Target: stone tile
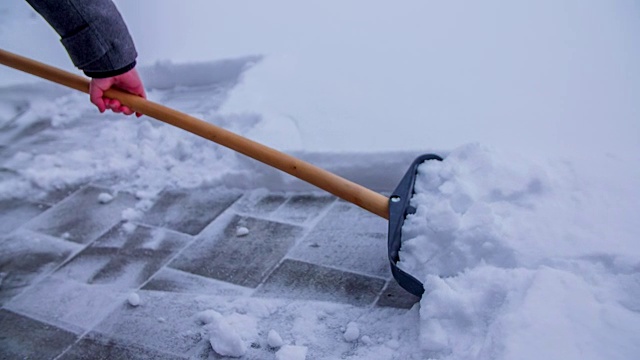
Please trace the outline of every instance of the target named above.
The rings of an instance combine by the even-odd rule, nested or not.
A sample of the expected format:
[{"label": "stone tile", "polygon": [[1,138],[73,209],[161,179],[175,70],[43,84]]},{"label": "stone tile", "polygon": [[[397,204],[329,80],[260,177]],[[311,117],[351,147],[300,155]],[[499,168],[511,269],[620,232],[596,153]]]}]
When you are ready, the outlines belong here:
[{"label": "stone tile", "polygon": [[56,360],[69,360],[82,359],[105,360],[128,360],[132,359],[147,360],[175,360],[186,359],[188,358],[152,349],[136,344],[115,340],[98,333],[92,332],[81,339]]},{"label": "stone tile", "polygon": [[124,227],[121,223],[110,230],[77,255],[56,272],[57,276],[71,279],[89,284],[103,284],[119,289],[130,289],[137,288],[145,282],[163,266],[180,250],[192,240],[190,236],[159,228],[154,228],[140,225],[131,231],[128,227]]},{"label": "stone tile", "polygon": [[122,219],[122,211],[133,206],[136,199],[130,194],[120,193],[110,202],[103,204],[98,201],[98,197],[101,193],[110,192],[106,189],[92,186],[87,186],[42,214],[24,226],[29,229],[82,244],[90,243],[116,224]]},{"label": "stone tile", "polygon": [[53,190],[43,195],[38,201],[39,202],[52,206],[62,201],[76,192],[88,185],[83,183],[82,185],[68,186],[62,187],[58,189]]},{"label": "stone tile", "polygon": [[367,306],[373,303],[378,296],[385,284],[385,280],[347,272],[294,260],[286,259],[255,292],[253,296],[275,297],[311,300],[328,301],[346,303],[357,306]]},{"label": "stone tile", "polygon": [[127,303],[121,303],[100,323],[94,328],[94,332],[102,334],[116,341],[128,344],[135,344],[160,351],[176,354],[185,354],[191,351],[203,339],[201,335],[201,325],[197,320],[196,314],[204,310],[211,309],[210,305],[202,303],[199,297],[188,294],[148,291],[138,291],[141,301],[141,305],[136,307],[131,306]]},{"label": "stone tile", "polygon": [[376,306],[383,307],[392,307],[396,308],[409,309],[419,302],[420,298],[410,293],[405,290],[393,279],[388,282],[378,300],[376,303]]},{"label": "stone tile", "polygon": [[228,296],[248,296],[254,289],[242,287],[224,282],[165,267],[158,272],[142,289],[144,290],[186,293],[205,295]]},{"label": "stone tile", "polygon": [[261,217],[267,217],[287,201],[288,197],[282,194],[266,192],[266,191],[257,190],[249,193],[237,201],[233,208],[238,212],[253,215],[258,215]]},{"label": "stone tile", "polygon": [[277,210],[274,216],[277,218],[292,222],[301,223],[314,219],[328,206],[333,203],[336,199],[335,197],[326,195],[304,194],[291,196],[286,203]]},{"label": "stone tile", "polygon": [[25,231],[19,231],[0,239],[0,306],[4,304],[42,276],[52,271],[74,252],[80,249],[79,245],[39,234]]},{"label": "stone tile", "polygon": [[253,211],[257,213],[269,213],[274,211],[288,199],[285,196],[276,194],[270,194],[263,197],[253,206]]},{"label": "stone tile", "polygon": [[50,118],[42,118],[35,121],[28,119],[26,127],[23,122],[16,122],[8,124],[2,127],[0,134],[0,143],[4,144],[6,145],[23,141],[28,138],[35,138],[42,132],[51,128],[51,122]]},{"label": "stone tile", "polygon": [[387,221],[374,215],[370,214],[354,205],[342,201],[335,204],[330,210],[311,231],[300,244],[295,247],[288,256],[295,259],[317,264],[378,277],[387,278],[390,274],[389,264],[387,254]]},{"label": "stone tile", "polygon": [[117,305],[125,302],[128,293],[119,292],[115,289],[101,285],[88,285],[69,280],[49,276],[28,288],[5,305],[6,309],[23,314],[43,322],[48,323],[74,333],[79,334],[91,329],[114,309]]},{"label": "stone tile", "polygon": [[77,337],[75,334],[3,309],[0,309],[0,359],[53,359],[61,353],[69,346],[75,342]]},{"label": "stone tile", "polygon": [[[169,265],[177,269],[247,287],[257,287],[269,273],[281,260],[302,234],[303,228],[291,225],[248,217],[234,216],[223,230],[209,234],[204,234]],[[249,229],[249,233],[244,236],[239,236],[235,233],[240,225]]]},{"label": "stone tile", "polygon": [[0,236],[11,232],[19,227],[29,220],[33,218],[49,208],[47,205],[27,202],[23,200],[14,199],[12,200],[8,200],[0,201],[0,226]]},{"label": "stone tile", "polygon": [[141,222],[151,225],[168,228],[173,230],[192,235],[197,235],[210,223],[238,199],[241,194],[235,191],[224,190],[216,188],[201,188],[199,189],[166,191],[160,194],[159,198],[153,206],[145,215]]}]

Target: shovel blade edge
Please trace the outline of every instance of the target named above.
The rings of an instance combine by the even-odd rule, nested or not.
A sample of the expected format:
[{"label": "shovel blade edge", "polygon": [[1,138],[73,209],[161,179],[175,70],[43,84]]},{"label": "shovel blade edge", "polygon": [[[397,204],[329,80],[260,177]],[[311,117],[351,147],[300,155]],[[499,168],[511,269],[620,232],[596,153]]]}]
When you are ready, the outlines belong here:
[{"label": "shovel blade edge", "polygon": [[416,296],[421,297],[424,292],[423,284],[413,276],[400,268],[397,264],[400,259],[399,252],[402,246],[402,228],[405,220],[408,215],[415,213],[415,208],[411,206],[410,201],[414,193],[414,187],[417,174],[417,168],[426,161],[434,160],[439,161],[443,160],[440,156],[433,154],[425,154],[416,158],[407,171],[389,199],[389,211],[388,252],[392,275],[401,287],[410,293]]}]

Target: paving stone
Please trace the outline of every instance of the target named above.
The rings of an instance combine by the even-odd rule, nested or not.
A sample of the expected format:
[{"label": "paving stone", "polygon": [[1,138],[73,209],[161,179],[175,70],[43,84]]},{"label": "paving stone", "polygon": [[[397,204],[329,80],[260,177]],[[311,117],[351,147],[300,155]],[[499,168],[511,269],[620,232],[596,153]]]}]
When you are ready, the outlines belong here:
[{"label": "paving stone", "polygon": [[267,217],[288,200],[287,196],[276,193],[270,193],[265,191],[258,190],[249,193],[241,198],[234,206],[234,210],[243,213],[251,215],[258,215],[262,217]]},{"label": "paving stone", "polygon": [[49,208],[47,205],[33,203],[17,199],[9,200],[0,201],[0,226],[0,236],[7,234],[19,227],[29,220],[33,218]]},{"label": "paving stone", "polygon": [[[181,254],[170,266],[177,269],[247,287],[257,287],[269,273],[280,261],[292,247],[303,232],[303,228],[291,225],[248,217],[234,216],[223,231],[202,236]],[[249,229],[249,233],[244,236],[238,236],[236,232],[239,226],[243,226]]]},{"label": "paving stone", "polygon": [[366,306],[372,304],[378,296],[385,284],[385,280],[316,265],[296,260],[286,259],[255,292],[253,296],[277,297],[312,300],[340,302],[360,306]]},{"label": "paving stone", "polygon": [[0,359],[53,359],[61,353],[69,346],[75,342],[77,338],[75,334],[58,328],[0,308]]},{"label": "paving stone", "polygon": [[131,306],[127,303],[121,303],[100,323],[93,330],[116,341],[135,344],[160,351],[176,354],[186,354],[204,339],[201,337],[202,326],[197,320],[196,314],[202,311],[211,309],[211,305],[204,303],[198,297],[188,294],[148,291],[138,291],[141,301],[141,305],[136,307]]},{"label": "paving stone", "polygon": [[298,223],[303,223],[315,218],[328,206],[333,203],[336,199],[335,197],[326,195],[302,194],[291,196],[286,203],[277,210],[274,216],[280,219]]},{"label": "paving stone", "polygon": [[23,125],[24,121],[20,122],[16,122],[3,126],[0,132],[0,143],[7,145],[10,144],[14,144],[18,142],[23,141],[27,138],[34,138],[42,132],[51,128],[51,120],[48,118],[42,118],[35,121],[28,119],[32,121],[31,123],[25,126]]},{"label": "paving stone", "polygon": [[74,252],[79,250],[80,246],[76,244],[53,238],[40,234],[24,231],[19,231],[0,239],[0,306],[3,305],[30,285],[40,277],[52,271]]},{"label": "paving stone", "polygon": [[261,198],[259,202],[256,203],[253,207],[253,211],[259,213],[269,213],[274,211],[286,201],[287,199],[285,196],[276,194],[271,194]]},{"label": "paving stone", "polygon": [[90,243],[116,224],[122,219],[122,211],[133,206],[136,199],[130,194],[120,193],[111,201],[105,204],[98,202],[98,196],[103,193],[109,193],[107,189],[91,186],[87,186],[42,214],[24,226],[29,229],[79,243],[84,244]]},{"label": "paving stone", "polygon": [[41,198],[38,199],[38,203],[39,202],[52,206],[71,196],[76,192],[88,185],[86,184],[79,185],[71,185],[62,187],[51,191],[47,193]]},{"label": "paving stone", "polygon": [[110,230],[78,254],[55,273],[59,277],[63,277],[90,284],[100,284],[109,285],[118,289],[130,289],[137,288],[145,282],[163,266],[167,263],[169,259],[193,239],[186,235],[164,229],[139,225],[132,231],[121,223]]},{"label": "paving stone", "polygon": [[341,201],[336,203],[296,248],[292,250],[288,257],[321,265],[338,268],[346,271],[362,273],[368,275],[385,278],[390,276],[389,264],[387,254],[387,221],[369,213],[352,204]]},{"label": "paving stone", "polygon": [[201,188],[199,189],[166,191],[160,194],[159,198],[149,211],[147,211],[141,222],[151,225],[168,228],[173,230],[192,235],[197,235],[210,223],[238,199],[241,195],[239,192],[219,189]]},{"label": "paving stone", "polygon": [[80,334],[92,328],[113,310],[117,305],[125,302],[128,293],[119,292],[115,289],[102,285],[88,285],[69,280],[49,276],[30,287],[7,303],[4,308],[10,310],[75,333]]},{"label": "paving stone", "polygon": [[376,303],[376,306],[385,307],[392,307],[396,308],[409,309],[419,302],[420,298],[410,293],[405,290],[393,279],[388,282],[378,300]]},{"label": "paving stone", "polygon": [[248,296],[254,289],[242,287],[213,279],[165,267],[158,272],[142,289],[147,290],[185,293],[210,295],[229,296]]},{"label": "paving stone", "polygon": [[128,343],[110,338],[98,333],[92,332],[81,339],[76,343],[61,356],[56,360],[94,359],[92,360],[128,360],[132,359],[147,360],[179,360],[188,358],[152,349],[136,344]]}]

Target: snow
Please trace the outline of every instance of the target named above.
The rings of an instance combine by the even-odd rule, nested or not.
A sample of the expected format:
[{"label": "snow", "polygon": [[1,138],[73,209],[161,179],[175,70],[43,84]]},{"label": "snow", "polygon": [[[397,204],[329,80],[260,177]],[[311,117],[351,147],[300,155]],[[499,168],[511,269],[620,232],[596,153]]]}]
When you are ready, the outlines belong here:
[{"label": "snow", "polygon": [[276,360],[302,360],[306,359],[307,348],[303,346],[286,345],[276,352]]},{"label": "snow", "polygon": [[216,353],[223,356],[238,357],[242,357],[247,351],[247,342],[256,338],[256,319],[248,315],[235,313],[225,316],[214,310],[207,310],[198,314],[199,320],[204,324],[204,329],[208,335],[211,346]]},{"label": "snow", "polygon": [[344,339],[348,342],[353,342],[357,340],[360,336],[360,330],[357,323],[353,322],[350,322],[347,326],[345,331],[344,334]]},{"label": "snow", "polygon": [[114,199],[113,195],[112,195],[108,193],[100,193],[98,197],[98,201],[103,204],[106,204],[110,202]]},{"label": "snow", "polygon": [[236,230],[236,236],[241,237],[245,236],[249,234],[249,229],[245,227],[241,226],[238,226]]},{"label": "snow", "polygon": [[128,208],[122,211],[122,219],[126,221],[131,221],[139,219],[142,215],[140,211],[136,209],[132,208]]},{"label": "snow", "polygon": [[210,323],[205,326],[205,328],[209,335],[209,340],[212,347],[215,352],[220,355],[234,357],[241,357],[246,353],[247,347],[235,330],[220,316],[216,318]]},{"label": "snow", "polygon": [[198,322],[204,325],[211,323],[219,316],[219,313],[214,310],[204,310],[206,311],[199,312],[196,316]]},{"label": "snow", "polygon": [[269,347],[278,349],[284,345],[284,341],[283,340],[278,332],[272,329],[268,332],[267,344],[268,342]]},{"label": "snow", "polygon": [[[634,341],[640,333],[634,329],[640,321],[636,302],[629,303],[628,282],[634,277],[640,255],[635,230],[628,227],[628,219],[623,216],[595,222],[591,210],[608,208],[591,188],[585,187],[564,168],[567,164],[538,164],[473,144],[456,149],[442,162],[427,162],[420,166],[412,204],[417,207],[416,214],[407,217],[403,231],[404,239],[400,267],[420,278],[426,288],[420,311],[422,348],[440,357],[455,358],[553,358],[561,353],[566,358],[626,358],[630,350],[637,352],[640,348]],[[622,212],[633,212],[635,205],[619,204]],[[606,234],[617,234],[612,239]]]},{"label": "snow", "polygon": [[128,303],[132,306],[135,307],[139,306],[141,304],[141,300],[140,296],[136,293],[135,292],[130,294],[129,295],[127,298]]},{"label": "snow", "polygon": [[[157,0],[117,1],[138,46],[140,67],[150,98],[283,151],[292,152],[359,182],[389,190],[415,155],[432,151],[445,157],[444,162],[421,165],[414,202],[418,212],[406,221],[400,266],[423,281],[426,292],[420,304],[409,310],[378,310],[363,316],[352,308],[343,314],[323,303],[277,305],[287,321],[267,324],[268,334],[258,333],[256,321],[272,321],[256,308],[276,306],[253,298],[253,314],[238,313],[236,308],[209,310],[196,315],[216,354],[240,357],[259,338],[278,349],[277,359],[298,359],[313,351],[351,351],[348,358],[529,359],[635,359],[640,351],[639,233],[636,226],[640,200],[640,39],[640,6],[632,0],[601,1],[545,0],[532,3],[488,1],[470,3],[409,1],[400,6],[381,1],[323,2],[271,1],[267,3]],[[100,116],[83,95],[43,83],[32,77],[0,66],[0,152],[7,146],[15,156],[1,158],[0,199],[37,195],[98,180],[137,194],[138,204],[122,212],[125,231],[135,231],[135,223],[163,189],[191,188],[206,184],[245,188],[262,187],[295,190],[303,185],[200,138],[144,117],[133,121],[111,114]],[[0,3],[0,47],[75,72],[54,31],[21,0],[7,0]],[[78,302],[72,315],[90,324],[98,321]],[[44,127],[37,144],[19,134]],[[377,163],[361,163],[359,154],[375,155]],[[110,194],[103,193],[97,201],[108,204]],[[250,229],[238,228],[237,236],[247,235]],[[58,289],[56,281],[41,290]],[[58,292],[81,292],[79,286]],[[116,304],[109,295],[104,304]]]}]

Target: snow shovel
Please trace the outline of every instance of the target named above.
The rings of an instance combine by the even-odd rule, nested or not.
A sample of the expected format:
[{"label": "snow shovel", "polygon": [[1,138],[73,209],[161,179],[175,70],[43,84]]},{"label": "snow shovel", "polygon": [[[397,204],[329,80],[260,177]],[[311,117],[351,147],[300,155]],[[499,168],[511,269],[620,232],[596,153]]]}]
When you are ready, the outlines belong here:
[{"label": "snow shovel", "polygon": [[[389,220],[388,245],[388,253],[392,274],[399,285],[409,292],[420,297],[424,291],[422,283],[414,277],[398,267],[399,253],[402,243],[402,226],[407,215],[416,211],[410,205],[410,198],[412,197],[417,167],[426,160],[443,160],[439,156],[432,154],[422,155],[414,161],[391,196],[387,197],[311,164],[248,139],[199,119],[131,94],[111,88],[103,94],[107,97],[116,99],[134,111],[175,126],[207,139],[283,171],[375,214]],[[89,80],[83,77],[0,49],[0,63],[5,65],[83,92],[89,93]]]}]

